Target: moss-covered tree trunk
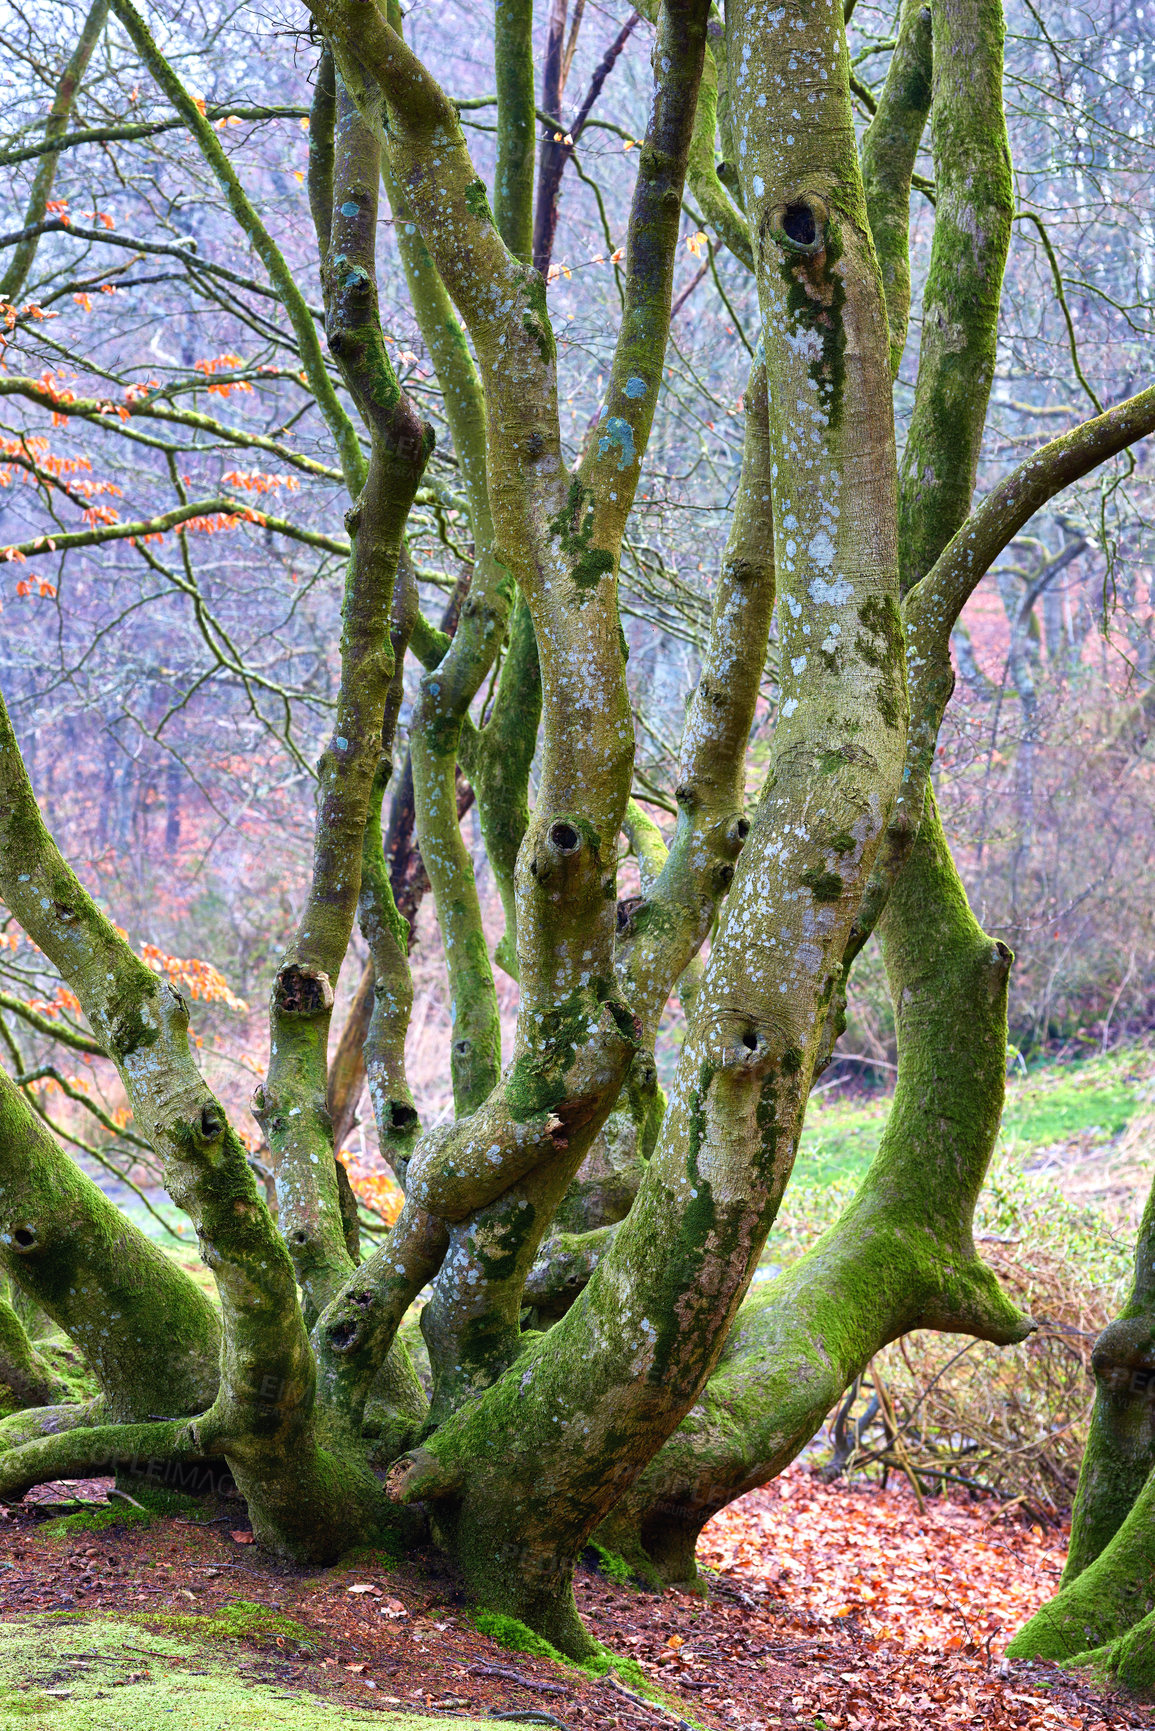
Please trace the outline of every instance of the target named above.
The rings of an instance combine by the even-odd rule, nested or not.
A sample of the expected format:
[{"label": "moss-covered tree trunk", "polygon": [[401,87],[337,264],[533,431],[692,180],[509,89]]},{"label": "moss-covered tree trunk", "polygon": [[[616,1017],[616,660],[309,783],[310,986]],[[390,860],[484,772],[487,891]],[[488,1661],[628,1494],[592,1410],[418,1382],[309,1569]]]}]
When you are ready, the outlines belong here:
[{"label": "moss-covered tree trunk", "polygon": [[1155,1184],[1138,1230],[1132,1288],[1125,1311],[1098,1336],[1092,1355],[1096,1392],[1088,1443],[1080,1471],[1068,1558],[1059,1593],[1019,1631],[1007,1651],[1014,1658],[1080,1659],[1133,1692],[1155,1700],[1155,1464]]},{"label": "moss-covered tree trunk", "polygon": [[702,1527],[722,1506],[780,1473],[815,1434],[842,1394],[884,1345],[916,1327],[971,1334],[1003,1345],[1023,1340],[1033,1325],[1007,1299],[975,1251],[970,1222],[999,1127],[1003,1096],[1009,951],[983,934],[969,908],[929,794],[927,815],[879,926],[895,1017],[900,1064],[894,1104],[875,1160],[841,1217],[803,1257],[743,1303],[714,1373],[690,1414],[608,1519],[600,1540],[665,1581],[695,1581],[694,1547]]}]

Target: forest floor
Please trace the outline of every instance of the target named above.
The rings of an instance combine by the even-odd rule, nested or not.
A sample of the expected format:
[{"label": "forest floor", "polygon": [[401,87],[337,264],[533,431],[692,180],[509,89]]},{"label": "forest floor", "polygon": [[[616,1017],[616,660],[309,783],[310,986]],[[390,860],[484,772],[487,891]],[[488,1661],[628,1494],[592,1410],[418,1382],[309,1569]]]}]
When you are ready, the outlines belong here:
[{"label": "forest floor", "polygon": [[[1055,1590],[1066,1534],[1023,1524],[994,1500],[937,1499],[920,1512],[907,1485],[826,1484],[798,1464],[779,1480],[726,1509],[702,1535],[708,1595],[642,1593],[583,1568],[576,1587],[582,1615],[599,1641],[633,1665],[599,1677],[529,1652],[509,1650],[480,1632],[432,1557],[396,1566],[369,1552],[325,1570],[289,1568],[262,1556],[236,1503],[213,1520],[145,1518],[125,1503],[104,1502],[111,1480],[43,1487],[0,1523],[0,1725],[60,1731],[252,1726],[329,1727],[457,1723],[461,1730],[495,1716],[583,1731],[655,1731],[679,1725],[713,1731],[759,1731],[778,1726],[834,1731],[981,1726],[990,1731],[1110,1731],[1155,1726],[1155,1711],[1102,1693],[1077,1671],[1004,1662],[1001,1651],[1015,1627]],[[93,1506],[61,1517],[65,1496],[80,1496]]]}]

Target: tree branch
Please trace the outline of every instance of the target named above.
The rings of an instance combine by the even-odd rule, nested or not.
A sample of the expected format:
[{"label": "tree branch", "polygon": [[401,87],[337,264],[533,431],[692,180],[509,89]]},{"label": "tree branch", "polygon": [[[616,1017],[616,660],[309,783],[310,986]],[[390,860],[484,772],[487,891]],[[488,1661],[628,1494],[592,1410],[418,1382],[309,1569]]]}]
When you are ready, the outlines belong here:
[{"label": "tree branch", "polygon": [[36,229],[43,219],[51,193],[59,158],[53,147],[63,140],[81,81],[103,32],[108,10],[108,0],[94,0],[83,25],[80,37],[56,88],[52,104],[45,122],[43,156],[34,178],[25,212],[24,229],[29,232],[18,244],[12,260],[0,281],[0,301],[14,302],[22,292],[36,253],[38,235]]},{"label": "tree branch", "polygon": [[350,493],[356,496],[365,480],[365,462],[356,433],[337,396],[325,366],[312,316],[290,269],[244,191],[216,133],[157,46],[131,0],[110,0],[111,7],[127,32],[158,85],[184,120],[224,193],[235,221],[252,243],[278,293],[296,336],[302,363],[321,412],[335,440]]}]

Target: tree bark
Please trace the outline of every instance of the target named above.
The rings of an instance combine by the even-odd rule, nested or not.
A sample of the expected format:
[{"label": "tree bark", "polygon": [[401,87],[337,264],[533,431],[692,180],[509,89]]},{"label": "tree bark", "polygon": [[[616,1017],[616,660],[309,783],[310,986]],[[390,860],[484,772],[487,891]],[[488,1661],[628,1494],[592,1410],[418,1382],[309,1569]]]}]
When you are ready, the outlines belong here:
[{"label": "tree bark", "polygon": [[688,1410],[724,1343],[789,1175],[823,1015],[844,939],[901,771],[905,723],[894,535],[896,493],[886,323],[866,224],[849,103],[841,7],[829,6],[806,20],[815,119],[783,150],[794,91],[777,71],[794,46],[775,20],[742,18],[731,62],[746,68],[735,121],[749,138],[742,183],[759,232],[759,283],[765,325],[774,516],[789,537],[777,554],[784,597],[784,703],[761,806],[742,852],[685,1045],[659,1142],[635,1203],[590,1286],[541,1347],[529,1346],[500,1383],[444,1424],[393,1481],[400,1496],[436,1498],[435,1520],[479,1597],[535,1624],[569,1651],[589,1650],[573,1612],[568,1571],[582,1542]]},{"label": "tree bark", "polygon": [[1080,1654],[1110,1679],[1140,1694],[1155,1695],[1155,1530],[1155,1188],[1154,1184],[1138,1231],[1134,1277],[1129,1301],[1121,1315],[1098,1336],[1092,1358],[1097,1393],[1077,1491],[1068,1559],[1058,1594],[1024,1625],[1007,1649],[1010,1657],[1067,1660]]},{"label": "tree bark", "polygon": [[1005,1345],[1023,1340],[1034,1325],[1008,1301],[974,1249],[971,1220],[997,1135],[1004,1093],[1009,950],[988,938],[972,916],[929,793],[928,808],[911,853],[878,927],[896,1020],[899,1055],[898,1086],[879,1152],[850,1205],[810,1251],[744,1302],[702,1398],[601,1530],[603,1543],[665,1581],[695,1581],[694,1547],[701,1528],[720,1507],[779,1474],[812,1438],[847,1387],[885,1344],[918,1327],[969,1334]]}]

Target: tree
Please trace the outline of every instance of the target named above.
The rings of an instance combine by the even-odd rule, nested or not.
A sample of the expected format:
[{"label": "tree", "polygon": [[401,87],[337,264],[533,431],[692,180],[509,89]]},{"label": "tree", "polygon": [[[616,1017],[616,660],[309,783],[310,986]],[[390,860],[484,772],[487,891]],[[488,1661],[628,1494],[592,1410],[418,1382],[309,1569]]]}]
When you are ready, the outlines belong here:
[{"label": "tree", "polygon": [[1041,1658],[1090,1665],[1109,1681],[1147,1698],[1155,1685],[1155,1605],[1152,1590],[1152,1501],[1155,1496],[1155,1426],[1152,1393],[1155,1382],[1152,1274],[1155,1270],[1155,1187],[1138,1228],[1132,1293],[1123,1314],[1098,1337],[1093,1354],[1096,1393],[1090,1435],[1082,1466],[1072,1524],[1071,1544],[1059,1593],[1018,1632],[1008,1651],[1016,1658]]},{"label": "tree", "polygon": [[[1030,1330],[976,1255],[970,1223],[1002,1107],[1009,955],[972,917],[935,806],[929,771],[953,681],[949,639],[962,606],[1000,553],[1047,500],[1155,428],[1155,389],[1128,399],[1029,455],[972,509],[1014,205],[1002,100],[1003,18],[996,0],[905,3],[887,76],[859,148],[843,8],[731,9],[724,27],[704,0],[669,0],[654,12],[653,95],[620,262],[623,306],[603,404],[572,467],[563,456],[556,341],[546,300],[553,208],[575,132],[547,138],[534,216],[532,9],[497,9],[497,158],[492,209],[454,104],[404,39],[400,17],[355,0],[312,0],[320,51],[309,121],[309,182],[331,373],[298,281],[242,184],[215,126],[129,0],[108,9],[198,151],[266,274],[238,285],[278,301],[350,500],[347,542],[219,493],[149,518],[14,543],[10,559],[128,539],[177,534],[190,590],[189,525],[241,520],[347,558],[337,713],[320,762],[311,882],[271,993],[271,1063],[252,1103],[276,1177],[276,1220],[259,1191],[241,1136],[194,1062],[186,996],[136,955],[63,859],[41,814],[6,711],[0,721],[0,894],[84,1011],[72,1036],[107,1057],[217,1280],[220,1316],[141,1237],[107,1226],[98,1197],[9,1078],[0,1080],[4,1268],[22,1292],[89,1348],[103,1392],[95,1408],[28,1407],[1,1424],[0,1493],[147,1457],[195,1473],[223,1457],[267,1546],[320,1561],[385,1531],[407,1540],[425,1515],[473,1599],[526,1621],[574,1656],[591,1651],[571,1599],[572,1566],[595,1531],[652,1576],[692,1577],[694,1538],[711,1512],[791,1460],[879,1346],[920,1325],[1013,1344]],[[755,269],[762,331],[750,361],[742,467],[699,680],[686,717],[669,844],[631,795],[635,748],[618,599],[618,571],[665,371],[686,183],[721,240]],[[809,1093],[841,1032],[850,967],[877,931],[899,1026],[899,1090],[880,1156],[843,1218],[795,1269],[753,1298],[746,1292],[789,1179]],[[375,242],[383,181],[419,326],[437,369],[473,543],[472,580],[440,632],[421,617],[404,536],[434,443],[392,363],[378,311]],[[445,945],[452,1000],[454,1122],[421,1132],[404,1065],[412,989],[381,824],[408,648],[427,668],[410,728],[411,805]],[[334,1144],[360,1042],[380,1138],[406,1193],[391,1233],[362,1261]],[[909,208],[913,173],[929,118],[935,215],[914,406],[900,464],[892,397],[910,312]],[[520,983],[516,1044],[503,1072],[493,973],[460,818],[459,769],[468,775],[507,919],[498,957]],[[778,713],[757,808],[745,813],[746,753],[777,609]],[[372,960],[349,1038],[327,1064],[334,990],[357,917]],[[652,1060],[657,1021],[678,982],[691,1014],[668,1101]],[[66,395],[57,381],[7,376],[2,388],[61,417],[100,423],[110,404]],[[150,390],[116,416],[136,438],[193,421]],[[427,1403],[399,1331],[427,1282],[421,1327],[434,1378]],[[569,48],[561,3],[550,13],[546,91],[560,102]],[[207,613],[205,637],[242,684],[255,676]],[[642,896],[618,900],[621,835],[638,863]],[[38,182],[19,245],[46,231],[47,189]],[[307,470],[281,432],[242,436]],[[491,705],[474,721],[475,701],[507,641]],[[116,1303],[115,1352],[91,1317]],[[221,384],[250,383],[224,356]]]}]

